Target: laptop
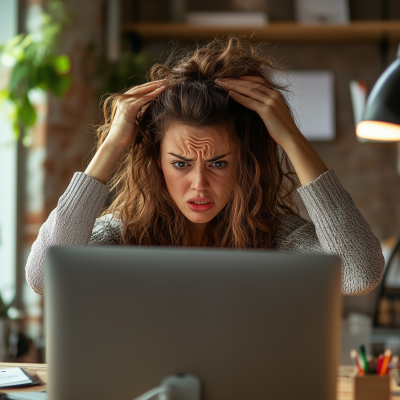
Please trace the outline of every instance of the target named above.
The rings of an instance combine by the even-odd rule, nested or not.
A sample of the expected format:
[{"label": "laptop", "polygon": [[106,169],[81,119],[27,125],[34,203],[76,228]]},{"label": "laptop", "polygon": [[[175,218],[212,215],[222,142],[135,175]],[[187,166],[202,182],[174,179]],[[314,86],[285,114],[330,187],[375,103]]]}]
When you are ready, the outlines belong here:
[{"label": "laptop", "polygon": [[339,258],[331,255],[306,255],[259,250],[250,250],[132,246],[67,247],[50,247],[45,256],[45,315],[49,398],[56,400],[110,400],[132,400],[153,388],[170,375],[193,375],[201,381],[201,400],[281,399],[336,400],[336,381],[339,353],[339,336],[341,309],[341,275]]}]

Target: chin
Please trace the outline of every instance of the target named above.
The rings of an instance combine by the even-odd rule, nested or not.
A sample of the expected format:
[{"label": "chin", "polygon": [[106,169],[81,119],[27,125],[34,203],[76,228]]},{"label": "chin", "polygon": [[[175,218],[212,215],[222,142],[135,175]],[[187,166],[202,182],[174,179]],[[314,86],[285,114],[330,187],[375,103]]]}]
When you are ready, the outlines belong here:
[{"label": "chin", "polygon": [[185,215],[189,221],[190,220],[193,223],[207,223],[211,221],[215,216],[214,214],[212,215],[207,215],[207,213],[195,213],[198,215],[192,215],[195,214],[194,212],[189,214],[187,212]]}]

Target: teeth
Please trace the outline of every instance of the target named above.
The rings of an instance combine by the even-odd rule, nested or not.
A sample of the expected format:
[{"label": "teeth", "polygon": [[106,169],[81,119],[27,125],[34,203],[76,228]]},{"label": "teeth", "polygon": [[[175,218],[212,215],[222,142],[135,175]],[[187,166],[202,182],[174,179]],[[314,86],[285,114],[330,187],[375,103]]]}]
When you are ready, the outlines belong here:
[{"label": "teeth", "polygon": [[208,204],[211,202],[191,202],[198,205],[204,204]]}]

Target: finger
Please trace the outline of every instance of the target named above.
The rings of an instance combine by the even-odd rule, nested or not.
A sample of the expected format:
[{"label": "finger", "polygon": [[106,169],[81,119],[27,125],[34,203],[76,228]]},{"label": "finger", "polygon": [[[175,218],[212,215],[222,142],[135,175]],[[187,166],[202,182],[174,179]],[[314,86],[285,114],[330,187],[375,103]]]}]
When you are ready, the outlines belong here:
[{"label": "finger", "polygon": [[240,80],[236,79],[231,79],[227,78],[229,79],[216,79],[215,81],[218,85],[223,84],[229,84],[236,85],[253,88],[256,88],[261,85],[258,83],[247,81]]},{"label": "finger", "polygon": [[256,76],[241,76],[237,79],[242,80],[251,81],[256,83],[267,84],[267,82],[264,78]]},{"label": "finger", "polygon": [[238,79],[244,81],[251,82],[259,84],[260,89],[261,87],[266,88],[266,89],[271,91],[275,91],[273,88],[272,90],[270,86],[268,83],[264,78],[253,76],[243,76],[238,78]]},{"label": "finger", "polygon": [[145,92],[150,86],[150,88],[154,86],[154,87],[158,86],[157,87],[163,84],[163,80],[160,80],[156,81],[148,82],[144,84],[139,86],[135,86],[126,92],[125,94],[133,94],[137,92],[140,93],[144,90]]},{"label": "finger", "polygon": [[120,101],[119,105],[120,111],[124,110],[133,108],[133,109],[142,107],[145,104],[153,100],[164,90],[165,90],[165,86],[162,86],[157,88],[151,92],[143,94],[139,96]]},{"label": "finger", "polygon": [[233,91],[229,91],[229,95],[236,101],[246,107],[258,113],[262,110],[261,109],[263,105],[259,102]]},{"label": "finger", "polygon": [[228,79],[224,79],[220,80],[216,80],[217,85],[221,83],[219,82],[224,82],[238,85],[252,88],[253,89],[259,90],[260,92],[265,94],[270,95],[275,91],[273,90],[268,88],[265,81],[261,82],[261,81],[257,82],[244,80]]},{"label": "finger", "polygon": [[128,103],[139,105],[140,107],[150,101],[155,99],[164,89],[165,91],[165,86],[161,86],[152,91],[152,92],[144,94],[141,96],[133,99]]},{"label": "finger", "polygon": [[224,88],[229,91],[230,90],[234,91],[259,102],[260,103],[264,103],[267,99],[266,100],[267,95],[264,94],[254,88],[251,88],[247,86],[241,85],[234,83],[222,82],[217,83],[219,84]]},{"label": "finger", "polygon": [[245,82],[250,82],[257,83],[256,89],[262,93],[263,93],[273,98],[276,98],[281,97],[281,93],[276,90],[269,87],[265,79],[260,77],[252,76],[241,76],[243,77],[239,77],[239,79],[244,81]]},{"label": "finger", "polygon": [[134,103],[138,100],[143,98],[143,97],[155,95],[159,94],[162,90],[166,89],[164,85],[160,86],[158,84],[156,85],[151,85],[141,89],[133,93],[130,95],[135,97],[131,97],[119,99],[119,104],[127,104]]}]

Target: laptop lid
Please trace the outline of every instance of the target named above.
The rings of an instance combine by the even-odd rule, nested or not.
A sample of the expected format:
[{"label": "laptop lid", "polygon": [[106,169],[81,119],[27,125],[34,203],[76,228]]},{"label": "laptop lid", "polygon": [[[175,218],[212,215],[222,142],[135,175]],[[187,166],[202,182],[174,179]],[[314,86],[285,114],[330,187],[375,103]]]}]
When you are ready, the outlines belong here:
[{"label": "laptop lid", "polygon": [[193,374],[202,380],[202,400],[236,400],[266,398],[287,400],[298,399],[335,399],[339,344],[339,329],[341,309],[340,258],[326,255],[302,255],[268,251],[124,246],[86,247],[52,247],[47,252],[45,260],[45,311],[49,398],[59,400],[98,399],[131,400],[158,385],[167,376],[173,374]]}]

